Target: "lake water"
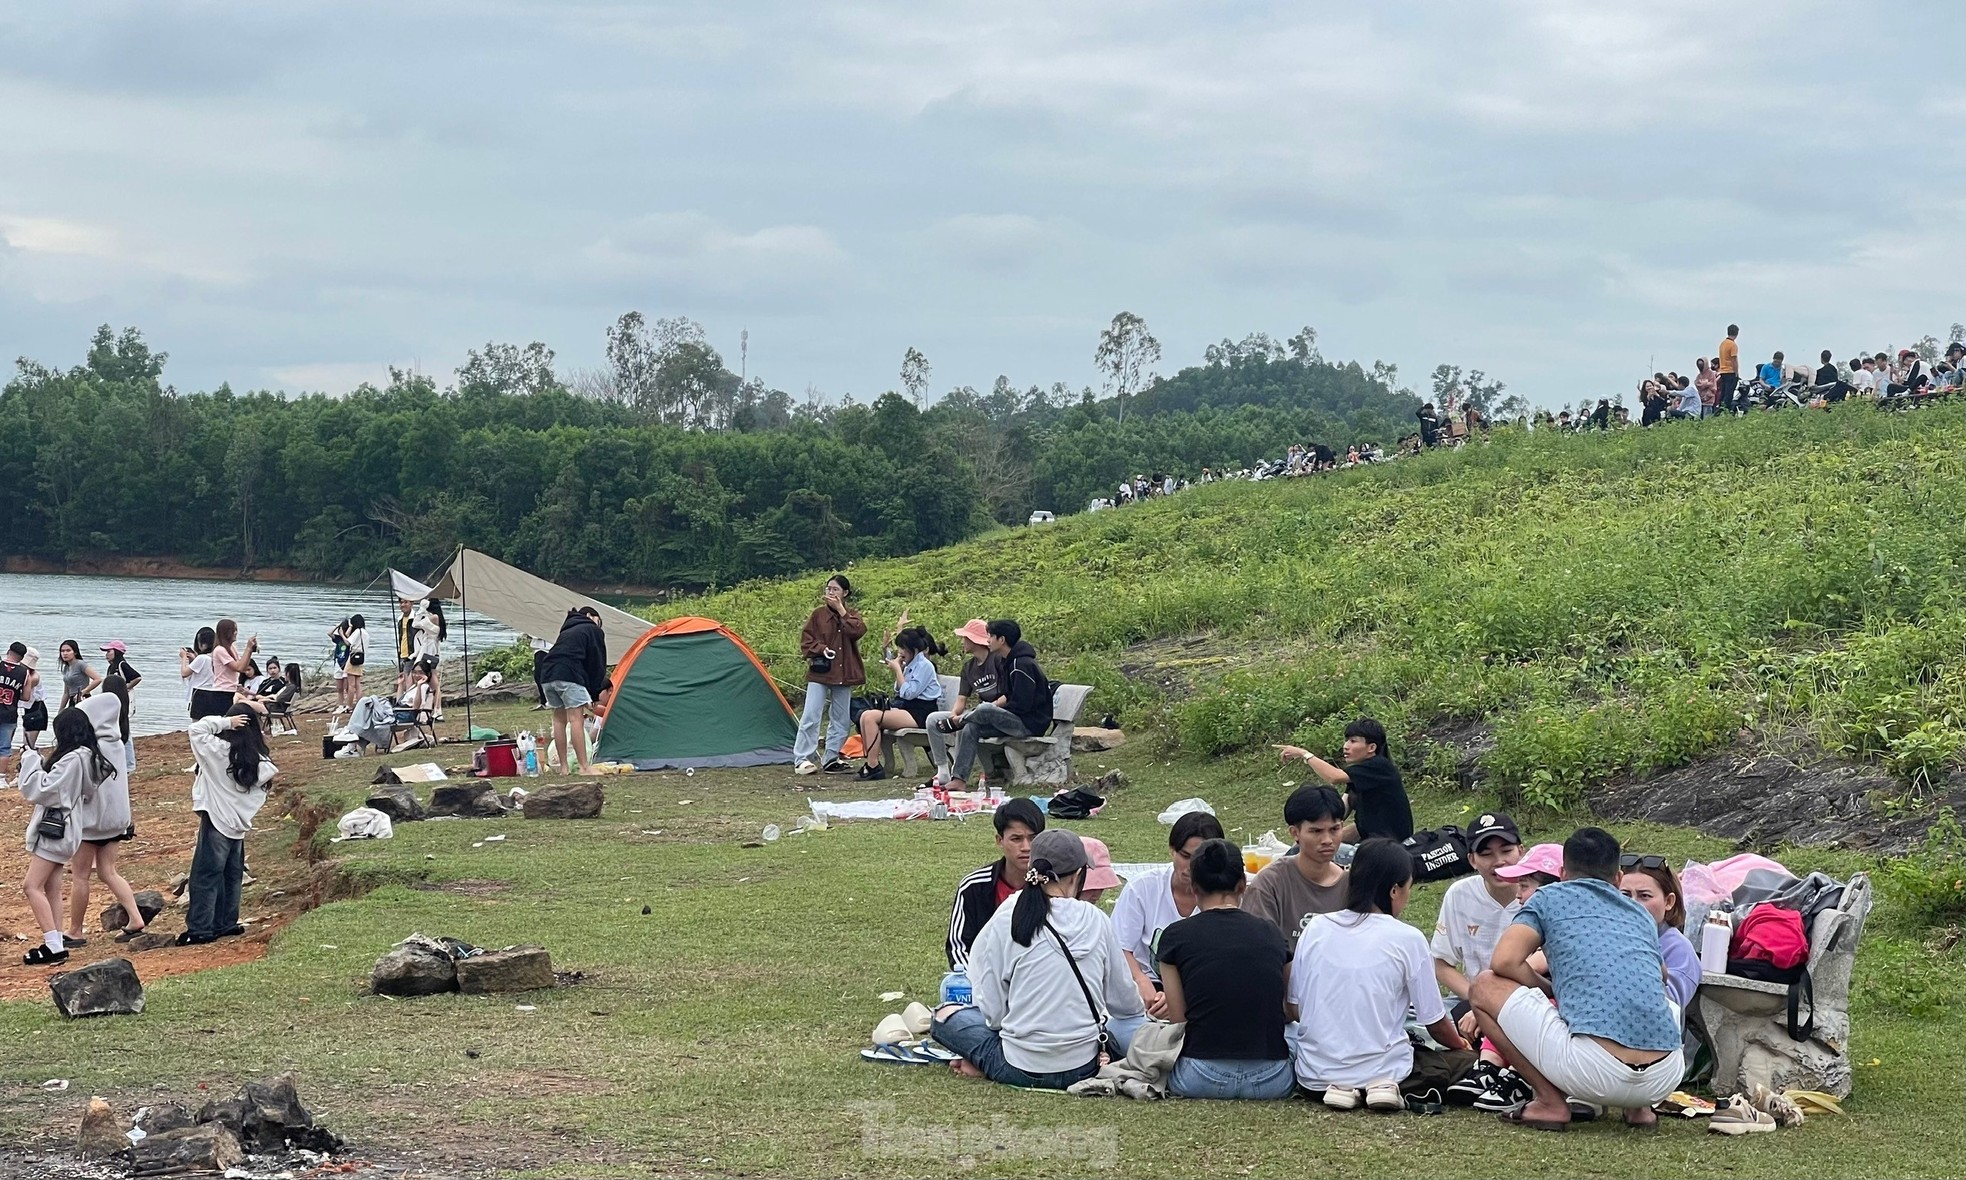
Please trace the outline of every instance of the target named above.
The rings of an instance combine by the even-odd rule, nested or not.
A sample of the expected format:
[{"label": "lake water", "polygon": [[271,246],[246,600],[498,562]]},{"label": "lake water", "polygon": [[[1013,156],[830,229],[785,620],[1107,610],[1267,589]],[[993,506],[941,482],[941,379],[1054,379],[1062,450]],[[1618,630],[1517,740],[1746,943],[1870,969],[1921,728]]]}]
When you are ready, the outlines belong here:
[{"label": "lake water", "polygon": [[[103,672],[101,645],[115,639],[126,643],[130,663],[145,677],[133,696],[132,732],[150,735],[182,729],[188,724],[177,668],[179,649],[190,645],[196,631],[224,616],[238,621],[242,637],[258,634],[261,654],[300,664],[309,689],[325,674],[331,650],[328,632],[349,614],[362,613],[369,627],[372,658],[388,659],[393,608],[381,585],[365,592],[357,586],[296,583],[54,575],[0,574],[0,651],[16,640],[41,651],[41,675],[59,682],[58,645],[64,638],[77,640],[90,667]],[[509,628],[474,612],[468,617],[472,653],[511,643],[517,637]],[[460,610],[452,603],[446,606],[449,637],[443,647],[447,690],[458,687],[454,674],[464,650]]]}]

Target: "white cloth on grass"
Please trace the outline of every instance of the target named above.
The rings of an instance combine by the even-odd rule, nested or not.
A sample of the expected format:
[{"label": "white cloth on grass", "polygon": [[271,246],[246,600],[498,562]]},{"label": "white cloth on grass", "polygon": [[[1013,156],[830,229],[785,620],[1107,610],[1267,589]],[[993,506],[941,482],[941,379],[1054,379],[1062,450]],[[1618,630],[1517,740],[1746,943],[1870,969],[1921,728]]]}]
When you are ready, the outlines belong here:
[{"label": "white cloth on grass", "polygon": [[359,807],[341,817],[338,823],[339,840],[366,839],[388,839],[393,837],[393,824],[388,816],[379,810],[367,807]]}]

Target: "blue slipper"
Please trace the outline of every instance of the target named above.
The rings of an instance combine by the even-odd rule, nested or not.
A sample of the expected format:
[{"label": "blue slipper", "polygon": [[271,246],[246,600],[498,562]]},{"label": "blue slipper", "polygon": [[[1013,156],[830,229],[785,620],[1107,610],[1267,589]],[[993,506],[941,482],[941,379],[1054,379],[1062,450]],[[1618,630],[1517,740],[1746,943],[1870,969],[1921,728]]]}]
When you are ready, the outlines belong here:
[{"label": "blue slipper", "polygon": [[933,1057],[920,1056],[899,1045],[884,1045],[862,1050],[860,1054],[864,1060],[883,1063],[907,1065],[924,1065],[937,1063]]}]

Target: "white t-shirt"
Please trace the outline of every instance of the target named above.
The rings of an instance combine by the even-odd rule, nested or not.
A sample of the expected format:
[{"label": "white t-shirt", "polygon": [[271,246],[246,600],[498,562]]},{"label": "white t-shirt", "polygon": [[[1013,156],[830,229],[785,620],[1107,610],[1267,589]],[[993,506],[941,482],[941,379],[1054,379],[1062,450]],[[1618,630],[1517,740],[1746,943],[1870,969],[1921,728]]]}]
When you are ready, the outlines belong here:
[{"label": "white t-shirt", "polygon": [[1430,946],[1431,956],[1456,968],[1471,980],[1481,971],[1489,968],[1499,939],[1522,907],[1520,901],[1512,897],[1507,905],[1498,905],[1479,876],[1469,876],[1454,882],[1444,896]]},{"label": "white t-shirt", "polygon": [[1299,1033],[1294,1066],[1297,1080],[1308,1089],[1320,1090],[1335,1086],[1360,1087],[1379,1081],[1399,1082],[1413,1071],[1413,1048],[1404,1028],[1409,1007],[1421,1025],[1431,1025],[1445,1016],[1425,935],[1391,915],[1343,912],[1315,916],[1299,938],[1291,973],[1289,998],[1299,1009]]},{"label": "white t-shirt", "polygon": [[1121,949],[1132,954],[1139,966],[1154,978],[1158,979],[1156,950],[1160,934],[1167,926],[1186,916],[1177,909],[1172,890],[1173,870],[1171,866],[1154,870],[1126,883],[1115,904],[1112,921]]},{"label": "white t-shirt", "polygon": [[1874,382],[1872,372],[1860,369],[1852,371],[1849,383],[1855,393],[1860,396],[1868,396],[1874,391]]},{"label": "white t-shirt", "polygon": [[211,690],[215,688],[215,677],[212,654],[202,654],[194,657],[190,663],[191,675],[185,682],[187,693],[202,690]]}]

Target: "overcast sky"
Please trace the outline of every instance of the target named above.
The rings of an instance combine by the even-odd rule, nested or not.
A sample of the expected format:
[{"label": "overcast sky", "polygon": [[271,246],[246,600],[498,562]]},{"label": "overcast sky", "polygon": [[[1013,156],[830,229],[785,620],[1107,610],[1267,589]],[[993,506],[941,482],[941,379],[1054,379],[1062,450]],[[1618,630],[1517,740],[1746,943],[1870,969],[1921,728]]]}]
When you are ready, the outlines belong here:
[{"label": "overcast sky", "polygon": [[173,358],[166,377],[183,390],[216,386],[340,392],[397,364],[448,379],[467,349],[491,340],[548,343],[563,370],[600,363],[606,327],[624,310],[698,319],[735,369],[740,329],[750,330],[749,372],[792,392],[869,395],[894,387],[903,350],[918,346],[934,365],[931,386],[1093,382],[1097,331],[1122,308],[1145,316],[1172,372],[1219,338],[1315,326],[1329,358],[1393,361],[1416,388],[1437,362],[1481,368],[1541,403],[1623,391],[1653,367],[1689,367],[1737,319],[1747,356],[1903,344],[1965,318],[1966,5],[1932,2],[1529,0],[1495,3],[1026,2],[380,3],[0,3],[0,356],[77,364],[95,324],[133,325]]}]

